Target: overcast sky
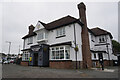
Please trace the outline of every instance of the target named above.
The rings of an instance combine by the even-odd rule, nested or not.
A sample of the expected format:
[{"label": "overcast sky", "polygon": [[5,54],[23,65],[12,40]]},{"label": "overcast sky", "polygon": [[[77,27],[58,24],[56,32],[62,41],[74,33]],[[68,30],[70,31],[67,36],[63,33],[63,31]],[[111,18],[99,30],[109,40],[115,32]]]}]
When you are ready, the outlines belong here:
[{"label": "overcast sky", "polygon": [[[18,54],[19,48],[19,44],[21,50],[23,45],[21,38],[27,34],[28,32],[28,26],[32,24],[35,26],[38,20],[39,20],[45,23],[48,23],[55,20],[65,16],[70,15],[76,18],[79,18],[79,12],[78,14],[77,4],[81,2],[4,2],[0,8],[2,8],[2,13],[0,13],[1,16],[0,17],[2,16],[1,20],[2,22],[2,48],[1,52],[9,53],[8,52],[8,43],[6,43],[6,41],[10,41],[12,42],[11,49],[11,53]],[[112,33],[113,36],[115,40],[118,40],[118,3],[116,2],[85,2],[87,8],[86,11],[88,27],[90,28],[99,27],[103,29],[107,30]],[[0,35],[1,37],[1,33]]]}]

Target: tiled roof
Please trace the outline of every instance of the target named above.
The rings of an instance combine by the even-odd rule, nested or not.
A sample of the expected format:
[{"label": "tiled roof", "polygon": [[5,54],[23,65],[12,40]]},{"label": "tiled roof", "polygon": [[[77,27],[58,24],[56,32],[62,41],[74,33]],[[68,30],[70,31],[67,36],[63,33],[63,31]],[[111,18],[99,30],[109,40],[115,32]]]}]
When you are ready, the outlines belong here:
[{"label": "tiled roof", "polygon": [[[78,20],[80,19],[77,19],[68,15],[69,16],[66,16],[64,17],[49,23],[47,23],[47,24],[40,21],[39,22],[46,28],[44,29],[50,30],[55,29],[60,27],[65,26],[69,24],[75,23],[76,22],[81,25],[84,25]],[[23,39],[36,35],[36,33],[34,31],[32,34],[28,34],[21,39]]]},{"label": "tiled roof", "polygon": [[99,28],[98,27],[96,28],[92,28],[91,31],[96,35],[94,36],[106,35],[108,34],[108,36],[109,34],[111,38],[113,38],[110,32],[107,31]]},{"label": "tiled roof", "polygon": [[64,17],[54,21],[46,24],[42,22],[39,22],[46,28],[44,29],[50,30],[55,29],[60,27],[65,26],[72,23],[77,22],[81,25],[84,25],[78,20],[80,19],[77,19],[68,15],[69,16],[66,16]]},{"label": "tiled roof", "polygon": [[32,34],[28,34],[21,38],[23,39],[36,35],[37,35],[34,31]]}]

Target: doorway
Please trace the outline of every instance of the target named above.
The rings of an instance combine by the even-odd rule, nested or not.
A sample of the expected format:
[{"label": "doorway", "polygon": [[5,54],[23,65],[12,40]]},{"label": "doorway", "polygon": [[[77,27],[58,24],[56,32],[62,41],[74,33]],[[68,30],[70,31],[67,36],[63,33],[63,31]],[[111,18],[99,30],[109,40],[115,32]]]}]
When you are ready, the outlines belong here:
[{"label": "doorway", "polygon": [[103,62],[103,54],[102,53],[98,53],[99,62]]},{"label": "doorway", "polygon": [[38,66],[38,53],[34,53],[34,66]]}]

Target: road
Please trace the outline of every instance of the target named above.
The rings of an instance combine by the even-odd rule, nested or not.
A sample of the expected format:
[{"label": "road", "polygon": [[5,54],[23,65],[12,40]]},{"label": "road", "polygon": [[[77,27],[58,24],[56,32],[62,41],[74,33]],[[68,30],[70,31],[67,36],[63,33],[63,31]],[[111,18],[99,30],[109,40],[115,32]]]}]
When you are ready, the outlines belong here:
[{"label": "road", "polygon": [[4,64],[3,67],[3,72],[2,77],[5,78],[118,78],[118,68],[116,67],[109,67],[109,69],[114,70],[114,72],[108,71],[103,71],[92,69],[89,70],[85,69],[81,69],[77,70],[73,69],[53,69],[46,67],[36,67],[28,66],[24,66],[13,64]]}]

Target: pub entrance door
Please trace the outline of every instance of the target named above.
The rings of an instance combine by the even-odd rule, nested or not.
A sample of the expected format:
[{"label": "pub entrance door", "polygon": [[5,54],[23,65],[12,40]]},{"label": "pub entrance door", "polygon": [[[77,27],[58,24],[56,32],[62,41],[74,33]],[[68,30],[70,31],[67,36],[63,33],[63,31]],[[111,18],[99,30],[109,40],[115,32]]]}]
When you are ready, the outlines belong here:
[{"label": "pub entrance door", "polygon": [[34,65],[34,66],[38,66],[38,53],[34,53],[34,61],[33,59],[34,63],[33,61]]}]

